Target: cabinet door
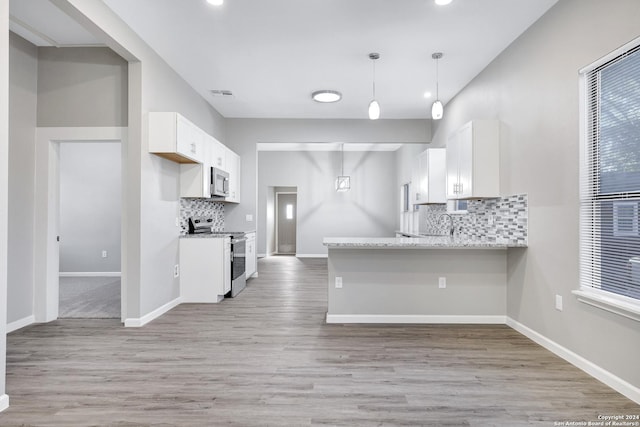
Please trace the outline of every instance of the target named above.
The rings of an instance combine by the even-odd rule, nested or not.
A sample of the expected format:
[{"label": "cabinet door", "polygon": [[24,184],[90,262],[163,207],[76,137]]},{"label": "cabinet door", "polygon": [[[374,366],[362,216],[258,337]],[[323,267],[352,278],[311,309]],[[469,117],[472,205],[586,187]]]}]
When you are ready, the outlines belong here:
[{"label": "cabinet door", "polygon": [[446,193],[448,199],[455,199],[459,197],[457,190],[459,186],[459,167],[458,163],[459,155],[459,137],[458,132],[454,132],[448,139],[446,149],[446,184],[447,188]]},{"label": "cabinet door", "polygon": [[226,151],[226,161],[227,171],[229,174],[229,195],[226,199],[227,202],[240,203],[240,157],[234,152],[227,148]]},{"label": "cabinet door", "polygon": [[203,160],[203,154],[202,149],[203,145],[202,136],[202,131],[182,116],[176,114],[176,151],[177,153],[190,158],[201,163]]},{"label": "cabinet door", "polygon": [[411,175],[410,187],[409,192],[409,201],[411,206],[418,204],[424,203],[424,194],[422,191],[420,183],[421,181],[421,175],[419,158],[415,158],[412,164]]},{"label": "cabinet door", "polygon": [[246,252],[246,275],[247,279],[251,277],[256,271],[256,266],[255,237],[255,233],[247,233]]},{"label": "cabinet door", "polygon": [[212,166],[225,171],[228,172],[226,161],[226,147],[221,143],[215,139],[216,138],[211,137],[211,152]]},{"label": "cabinet door", "polygon": [[460,129],[458,136],[458,169],[459,167],[458,178],[459,185],[457,193],[458,198],[462,198],[471,197],[473,194],[473,184],[472,180],[473,174],[473,152],[474,136],[472,123],[468,123]]},{"label": "cabinet door", "polygon": [[222,294],[224,295],[228,293],[231,289],[231,244],[229,238],[224,238],[223,267],[223,290]]},{"label": "cabinet door", "polygon": [[446,149],[442,148],[436,148],[432,149],[427,149],[424,161],[426,162],[425,171],[426,175],[425,182],[428,189],[428,196],[427,198],[429,203],[446,203],[446,158],[447,160]]}]

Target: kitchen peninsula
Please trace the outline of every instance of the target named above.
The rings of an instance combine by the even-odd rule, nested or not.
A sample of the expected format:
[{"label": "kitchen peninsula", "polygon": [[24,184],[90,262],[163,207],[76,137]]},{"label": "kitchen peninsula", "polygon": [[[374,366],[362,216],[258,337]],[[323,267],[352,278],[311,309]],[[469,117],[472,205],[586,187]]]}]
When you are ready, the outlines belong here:
[{"label": "kitchen peninsula", "polygon": [[322,243],[328,247],[328,300],[327,323],[505,323],[506,318],[507,250],[522,250],[527,245],[510,242],[503,243],[484,239],[454,238],[447,236],[429,236],[420,238],[325,238]]}]

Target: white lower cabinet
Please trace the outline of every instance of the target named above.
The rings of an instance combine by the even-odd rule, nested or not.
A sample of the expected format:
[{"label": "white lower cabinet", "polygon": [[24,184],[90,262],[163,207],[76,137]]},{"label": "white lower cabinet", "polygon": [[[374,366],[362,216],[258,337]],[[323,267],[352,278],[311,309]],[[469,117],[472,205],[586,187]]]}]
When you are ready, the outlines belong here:
[{"label": "white lower cabinet", "polygon": [[257,267],[256,244],[256,232],[246,233],[246,260],[245,264],[246,278],[248,279],[257,272]]},{"label": "white lower cabinet", "polygon": [[179,246],[180,262],[180,294],[184,303],[216,303],[222,300],[227,292],[231,290],[230,253],[230,237],[203,237],[201,238],[181,238]]}]

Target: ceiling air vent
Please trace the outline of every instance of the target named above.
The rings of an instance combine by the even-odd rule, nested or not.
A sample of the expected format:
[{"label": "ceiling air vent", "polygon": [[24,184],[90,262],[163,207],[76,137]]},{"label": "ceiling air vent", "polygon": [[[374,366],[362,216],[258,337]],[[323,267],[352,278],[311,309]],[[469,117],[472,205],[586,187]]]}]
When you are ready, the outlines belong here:
[{"label": "ceiling air vent", "polygon": [[233,96],[233,94],[231,90],[210,90],[211,94],[215,97],[232,98]]}]

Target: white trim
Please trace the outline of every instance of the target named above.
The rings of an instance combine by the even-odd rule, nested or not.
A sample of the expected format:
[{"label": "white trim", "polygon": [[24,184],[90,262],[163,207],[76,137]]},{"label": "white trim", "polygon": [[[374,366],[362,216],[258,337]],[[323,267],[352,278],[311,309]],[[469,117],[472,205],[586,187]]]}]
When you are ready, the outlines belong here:
[{"label": "white trim", "polygon": [[2,394],[4,395],[0,395],[0,412],[1,412],[9,408],[9,396],[6,394]]},{"label": "white trim", "polygon": [[182,297],[179,297],[169,302],[147,314],[140,318],[131,318],[125,319],[124,324],[125,327],[141,327],[164,314],[177,306],[182,303]]},{"label": "white trim", "polygon": [[257,258],[265,258],[266,256],[266,254],[264,253],[258,253],[257,256]]},{"label": "white trim", "polygon": [[297,253],[296,252],[295,257],[300,258],[328,258],[328,254],[301,254]]},{"label": "white trim", "polygon": [[401,324],[506,324],[506,316],[500,315],[374,315],[363,315],[359,314],[353,315],[326,314],[326,323],[371,323],[382,324],[386,323]]},{"label": "white trim", "polygon": [[583,289],[571,291],[580,302],[596,307],[606,311],[620,315],[636,321],[640,321],[640,308],[638,304],[635,300],[631,300],[628,302],[623,299],[624,297],[615,295],[609,296],[607,292],[594,289],[589,289],[581,288]]},{"label": "white trim", "polygon": [[126,251],[127,197],[125,176],[127,147],[126,142],[128,127],[36,127],[35,160],[36,165],[35,188],[35,226],[34,255],[35,263],[34,314],[36,322],[48,322],[58,318],[59,303],[58,299],[59,285],[59,243],[55,240],[59,232],[59,196],[58,192],[59,174],[59,161],[58,151],[60,142],[80,142],[91,141],[120,142],[122,160],[122,200],[121,261],[123,272],[121,284],[121,311],[123,318],[126,313],[126,304],[127,288]]},{"label": "white trim", "polygon": [[551,340],[522,324],[507,316],[507,325],[568,362],[635,402],[640,404],[640,389],[613,374],[581,356]]},{"label": "white trim", "polygon": [[58,277],[121,277],[121,272],[60,272]]},{"label": "white trim", "polygon": [[31,315],[26,317],[12,322],[7,324],[6,329],[6,333],[10,333],[17,330],[35,323],[35,315]]}]

